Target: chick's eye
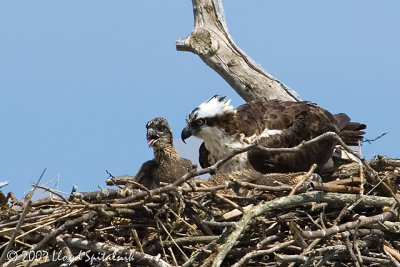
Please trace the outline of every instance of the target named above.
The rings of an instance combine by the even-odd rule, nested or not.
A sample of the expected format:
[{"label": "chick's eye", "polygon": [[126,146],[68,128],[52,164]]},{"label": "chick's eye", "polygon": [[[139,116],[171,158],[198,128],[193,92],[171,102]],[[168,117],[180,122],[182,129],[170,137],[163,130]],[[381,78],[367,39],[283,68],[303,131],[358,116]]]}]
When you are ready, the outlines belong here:
[{"label": "chick's eye", "polygon": [[157,125],[156,130],[160,132],[164,132],[165,131],[165,127],[160,125]]},{"label": "chick's eye", "polygon": [[202,125],[206,122],[205,121],[204,119],[199,119],[196,121],[197,125],[201,126]]}]

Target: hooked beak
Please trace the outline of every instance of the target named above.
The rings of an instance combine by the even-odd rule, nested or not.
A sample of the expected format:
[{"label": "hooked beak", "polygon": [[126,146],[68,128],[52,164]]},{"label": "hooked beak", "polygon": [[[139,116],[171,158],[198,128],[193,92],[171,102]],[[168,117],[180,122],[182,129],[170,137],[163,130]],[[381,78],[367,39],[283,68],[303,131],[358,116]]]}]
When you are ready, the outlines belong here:
[{"label": "hooked beak", "polygon": [[187,126],[182,130],[181,134],[181,138],[182,140],[186,145],[185,139],[190,138],[188,137],[192,136],[192,131],[189,126]]}]

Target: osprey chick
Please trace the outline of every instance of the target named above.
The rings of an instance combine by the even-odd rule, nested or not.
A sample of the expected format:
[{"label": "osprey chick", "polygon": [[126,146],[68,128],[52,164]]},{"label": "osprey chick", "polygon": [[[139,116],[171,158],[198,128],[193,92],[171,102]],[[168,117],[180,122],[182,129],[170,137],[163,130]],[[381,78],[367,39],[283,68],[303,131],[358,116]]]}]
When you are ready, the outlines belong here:
[{"label": "osprey chick", "polygon": [[[363,134],[361,130],[367,127],[363,124],[350,122],[350,118],[343,113],[333,115],[329,112],[309,102],[296,102],[260,99],[254,100],[240,106],[236,109],[223,97],[217,95],[200,105],[191,112],[187,119],[187,125],[183,130],[181,136],[183,140],[193,135],[204,140],[200,148],[200,164],[203,168],[209,166],[226,157],[232,150],[244,147],[257,140],[261,146],[272,148],[287,147],[293,147],[299,144],[304,140],[309,140],[329,131],[338,133],[345,143],[349,145],[357,145]],[[260,149],[255,148],[246,153],[237,155],[219,169],[218,172],[234,171],[253,168],[263,173],[276,172],[295,172],[308,170],[312,164],[316,162],[320,169],[332,155],[336,141],[332,140],[324,140],[305,147],[302,151],[295,153],[268,153]]]},{"label": "osprey chick", "polygon": [[160,182],[171,183],[180,178],[191,170],[194,166],[190,160],[180,157],[173,145],[173,139],[172,132],[167,121],[163,118],[156,118],[146,123],[147,135],[147,144],[154,149],[154,159],[143,163],[135,177],[136,182],[140,183],[149,189],[153,189],[160,186]]}]

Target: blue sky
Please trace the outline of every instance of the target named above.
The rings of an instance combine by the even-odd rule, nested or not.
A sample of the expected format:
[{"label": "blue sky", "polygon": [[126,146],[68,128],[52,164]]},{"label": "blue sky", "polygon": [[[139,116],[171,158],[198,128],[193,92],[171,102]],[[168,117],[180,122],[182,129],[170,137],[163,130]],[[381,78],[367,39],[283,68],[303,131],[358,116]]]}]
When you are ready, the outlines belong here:
[{"label": "blue sky", "polygon": [[[80,191],[97,190],[107,177],[106,169],[115,175],[135,173],[143,162],[152,158],[152,150],[146,146],[145,123],[155,117],[161,116],[167,118],[177,138],[185,124],[185,118],[190,110],[213,95],[221,94],[233,99],[234,106],[244,103],[230,86],[194,54],[175,51],[175,40],[187,36],[193,28],[192,1],[107,1],[103,0],[33,1],[0,1],[0,180],[11,182],[2,190],[15,192],[20,198],[47,166],[42,182],[48,182],[59,175],[58,189],[69,192],[74,184]],[[229,30],[236,43],[251,57],[277,78],[298,92],[302,98],[316,103],[334,113],[345,112],[355,120],[368,124],[367,137],[372,138],[387,130],[389,134],[376,142],[362,146],[366,158],[379,153],[399,158],[400,131],[398,111],[400,75],[400,37],[398,33],[400,2],[395,0],[379,1],[287,1],[230,1],[224,0],[224,4]],[[184,156],[196,157],[198,142],[191,138],[186,146],[175,141]]]}]

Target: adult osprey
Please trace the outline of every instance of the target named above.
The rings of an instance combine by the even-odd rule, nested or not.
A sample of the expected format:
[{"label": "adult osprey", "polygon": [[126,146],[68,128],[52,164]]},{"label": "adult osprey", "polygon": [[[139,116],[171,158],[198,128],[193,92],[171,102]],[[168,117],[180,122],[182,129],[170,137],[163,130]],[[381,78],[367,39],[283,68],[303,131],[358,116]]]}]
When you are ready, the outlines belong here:
[{"label": "adult osprey", "polygon": [[[246,146],[257,140],[261,146],[272,148],[296,146],[304,140],[309,140],[329,131],[338,133],[345,143],[349,145],[357,145],[363,134],[361,130],[367,127],[363,124],[350,122],[350,118],[343,113],[333,115],[329,112],[309,102],[295,102],[260,99],[254,100],[240,106],[236,109],[223,97],[217,95],[200,105],[191,112],[187,119],[187,126],[183,130],[181,136],[183,140],[193,135],[204,140],[200,148],[200,164],[203,168],[209,166],[222,159],[233,150]],[[253,168],[263,173],[272,172],[294,172],[308,170],[313,163],[317,163],[320,169],[332,155],[336,141],[332,140],[324,140],[313,144],[296,153],[268,153],[263,150],[255,148],[246,153],[237,155],[219,169],[218,172],[234,171]]]},{"label": "adult osprey", "polygon": [[147,133],[147,144],[154,149],[154,159],[143,163],[135,177],[136,182],[140,183],[149,189],[153,189],[160,186],[160,182],[171,183],[180,178],[193,168],[194,166],[190,160],[180,157],[173,145],[173,139],[172,132],[167,121],[163,118],[156,118],[146,123]]}]

